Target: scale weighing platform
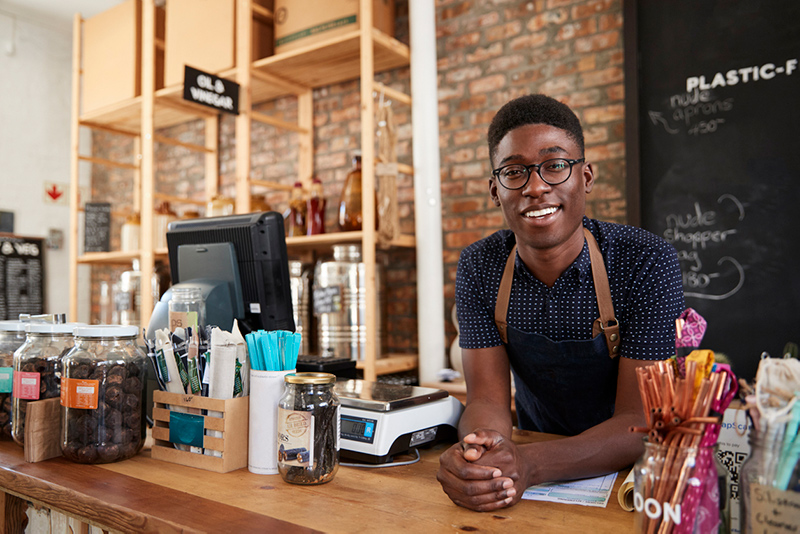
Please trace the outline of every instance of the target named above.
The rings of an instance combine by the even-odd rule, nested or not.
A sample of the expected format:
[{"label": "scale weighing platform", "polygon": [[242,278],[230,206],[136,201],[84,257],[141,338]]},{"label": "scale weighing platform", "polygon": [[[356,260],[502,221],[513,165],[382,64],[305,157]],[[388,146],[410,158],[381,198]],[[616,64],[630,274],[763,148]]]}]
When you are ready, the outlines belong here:
[{"label": "scale weighing platform", "polygon": [[334,388],[341,401],[340,414],[340,453],[342,457],[373,464],[389,463],[394,455],[407,452],[411,449],[445,439],[457,440],[457,425],[463,409],[462,403],[444,390],[415,386],[407,386],[359,380],[339,380]]}]

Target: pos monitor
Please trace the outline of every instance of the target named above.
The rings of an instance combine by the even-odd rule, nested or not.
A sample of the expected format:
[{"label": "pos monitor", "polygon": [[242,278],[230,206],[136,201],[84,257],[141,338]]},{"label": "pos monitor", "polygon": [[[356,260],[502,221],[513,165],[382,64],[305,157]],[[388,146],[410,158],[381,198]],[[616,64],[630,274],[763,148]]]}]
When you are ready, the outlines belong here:
[{"label": "pos monitor", "polygon": [[[189,286],[199,288],[205,300],[206,324],[215,325],[230,331],[236,318],[243,334],[256,330],[295,330],[293,317],[287,254],[282,215],[275,212],[257,213],[177,221],[169,224],[167,235],[170,267],[173,286]],[[170,288],[155,306],[147,332],[148,338],[155,338],[155,330],[169,327],[168,310],[172,294]]]}]

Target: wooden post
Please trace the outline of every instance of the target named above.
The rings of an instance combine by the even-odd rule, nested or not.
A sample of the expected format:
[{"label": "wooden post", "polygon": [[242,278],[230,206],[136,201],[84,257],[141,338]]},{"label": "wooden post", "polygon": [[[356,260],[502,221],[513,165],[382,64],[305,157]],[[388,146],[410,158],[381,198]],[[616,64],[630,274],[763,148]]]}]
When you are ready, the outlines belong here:
[{"label": "wooden post", "polygon": [[80,185],[79,162],[80,138],[80,117],[81,39],[82,20],[80,14],[76,13],[73,20],[72,87],[71,120],[70,128],[71,134],[70,179],[70,191],[69,195],[70,209],[69,258],[69,321],[78,322],[78,266],[77,262],[79,247],[79,189]]},{"label": "wooden post", "polygon": [[237,81],[240,85],[239,92],[239,114],[236,118],[235,130],[236,140],[236,156],[235,175],[236,197],[235,208],[236,213],[249,213],[251,196],[250,192],[251,150],[251,101],[252,25],[252,13],[251,0],[238,0],[236,8],[236,65]]},{"label": "wooden post", "polygon": [[373,94],[374,88],[374,68],[372,0],[360,0],[358,18],[360,27],[361,144],[362,160],[362,260],[365,266],[365,319],[366,336],[364,370],[364,380],[375,381],[377,377],[375,361],[380,349],[376,328],[378,315],[377,301],[378,289],[376,282],[376,253],[375,246],[377,235],[375,228],[376,219],[375,208],[375,181],[374,118],[375,114]]}]

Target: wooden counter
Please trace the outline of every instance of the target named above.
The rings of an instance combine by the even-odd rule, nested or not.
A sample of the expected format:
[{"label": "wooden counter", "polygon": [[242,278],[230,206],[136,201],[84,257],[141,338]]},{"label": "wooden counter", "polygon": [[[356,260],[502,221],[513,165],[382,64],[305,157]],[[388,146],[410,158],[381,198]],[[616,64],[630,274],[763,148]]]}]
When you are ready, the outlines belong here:
[{"label": "wooden counter", "polygon": [[[409,532],[455,532],[459,531],[508,532],[512,531],[622,533],[633,529],[633,514],[620,509],[616,494],[626,472],[619,475],[607,508],[526,501],[494,513],[477,513],[453,505],[435,479],[439,455],[449,445],[441,444],[422,452],[422,461],[408,466],[374,469],[341,467],[333,481],[322,486],[296,486],[283,482],[279,475],[266,476],[252,474],[245,469],[221,474],[154,460],[147,449],[132,459],[114,464],[98,465],[80,465],[58,458],[38,463],[25,463],[21,448],[12,442],[0,442],[0,488],[7,493],[3,507],[5,532],[15,532],[13,525],[19,526],[20,506],[25,503],[16,496],[106,529],[128,532]],[[518,441],[536,441],[553,437],[537,434],[519,432]]]}]

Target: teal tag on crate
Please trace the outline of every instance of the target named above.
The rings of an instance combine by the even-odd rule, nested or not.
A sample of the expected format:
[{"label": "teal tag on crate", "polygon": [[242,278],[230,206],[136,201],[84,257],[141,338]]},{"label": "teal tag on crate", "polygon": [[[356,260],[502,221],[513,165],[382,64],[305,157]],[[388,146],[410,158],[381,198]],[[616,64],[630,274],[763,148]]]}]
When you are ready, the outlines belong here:
[{"label": "teal tag on crate", "polygon": [[0,367],[0,393],[12,393],[13,375],[13,367]]},{"label": "teal tag on crate", "polygon": [[200,415],[182,413],[170,411],[169,434],[169,441],[176,444],[183,444],[203,448],[204,426],[204,417]]}]

